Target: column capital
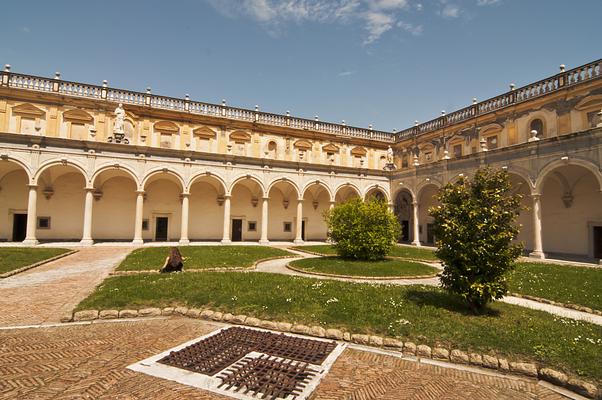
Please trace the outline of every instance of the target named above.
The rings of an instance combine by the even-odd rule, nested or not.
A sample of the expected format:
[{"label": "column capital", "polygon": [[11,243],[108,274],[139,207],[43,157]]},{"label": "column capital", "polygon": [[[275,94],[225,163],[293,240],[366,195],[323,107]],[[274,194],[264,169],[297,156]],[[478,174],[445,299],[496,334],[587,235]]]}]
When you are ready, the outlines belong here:
[{"label": "column capital", "polygon": [[225,194],[223,195],[224,199],[231,199],[232,195],[230,194]]},{"label": "column capital", "polygon": [[92,192],[96,189],[93,187],[86,187],[83,189],[87,192]]},{"label": "column capital", "polygon": [[30,189],[37,189],[38,187],[38,185],[36,184],[29,184],[26,186]]},{"label": "column capital", "polygon": [[270,199],[269,196],[264,196],[263,195],[262,200],[269,200]]},{"label": "column capital", "polygon": [[531,193],[531,195],[529,196],[531,196],[533,200],[539,200],[541,196],[541,194],[539,193]]},{"label": "column capital", "polygon": [[416,201],[413,201],[411,202],[412,206],[417,206],[420,204]]},{"label": "column capital", "polygon": [[138,194],[143,194],[141,195],[145,194],[145,190],[136,190],[135,193]]},{"label": "column capital", "polygon": [[297,201],[299,202],[303,202],[304,200],[304,198],[298,198]]},{"label": "column capital", "polygon": [[190,195],[190,193],[186,192],[181,193],[180,195],[182,198],[187,197],[191,196]]}]

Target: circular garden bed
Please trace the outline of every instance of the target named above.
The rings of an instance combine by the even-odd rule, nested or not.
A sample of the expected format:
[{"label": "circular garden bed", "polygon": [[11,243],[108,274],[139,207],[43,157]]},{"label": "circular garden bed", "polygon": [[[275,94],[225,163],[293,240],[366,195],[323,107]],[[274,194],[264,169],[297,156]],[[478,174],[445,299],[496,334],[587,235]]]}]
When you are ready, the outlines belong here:
[{"label": "circular garden bed", "polygon": [[423,263],[392,258],[387,258],[383,260],[375,261],[350,260],[337,257],[318,257],[316,258],[306,258],[289,262],[288,267],[294,270],[311,274],[326,275],[342,277],[359,278],[384,279],[430,277],[434,276],[440,271],[436,268]]}]

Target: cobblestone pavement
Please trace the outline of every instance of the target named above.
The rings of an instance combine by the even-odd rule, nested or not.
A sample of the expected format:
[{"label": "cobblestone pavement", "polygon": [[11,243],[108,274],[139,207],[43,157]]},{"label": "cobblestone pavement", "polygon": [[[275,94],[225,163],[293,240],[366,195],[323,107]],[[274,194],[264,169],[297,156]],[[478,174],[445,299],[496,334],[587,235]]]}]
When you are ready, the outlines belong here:
[{"label": "cobblestone pavement", "polygon": [[0,280],[0,326],[15,325],[26,325],[59,322],[62,315],[72,311],[79,302],[86,297],[132,249],[125,247],[89,247],[81,249],[76,253],[2,280]]},{"label": "cobblestone pavement", "polygon": [[[122,322],[111,322],[53,327],[0,330],[0,399],[225,399],[225,397],[162,379],[127,370],[126,366],[218,328],[220,324],[188,319],[157,319]],[[419,399],[562,399],[563,397],[532,381],[509,377],[490,376],[407,361],[390,356],[348,349],[339,358],[313,395],[311,399]]]}]

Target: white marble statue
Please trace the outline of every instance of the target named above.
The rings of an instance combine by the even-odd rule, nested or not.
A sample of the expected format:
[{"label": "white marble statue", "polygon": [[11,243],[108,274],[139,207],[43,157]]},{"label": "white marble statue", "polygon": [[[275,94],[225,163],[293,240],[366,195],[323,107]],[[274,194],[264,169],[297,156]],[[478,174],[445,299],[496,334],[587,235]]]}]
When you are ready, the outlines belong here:
[{"label": "white marble statue", "polygon": [[392,164],[394,161],[394,156],[393,151],[390,145],[387,150],[387,162],[388,164]]},{"label": "white marble statue", "polygon": [[124,129],[125,111],[122,104],[120,103],[114,112],[115,117],[114,126],[114,133],[117,134],[124,134]]}]

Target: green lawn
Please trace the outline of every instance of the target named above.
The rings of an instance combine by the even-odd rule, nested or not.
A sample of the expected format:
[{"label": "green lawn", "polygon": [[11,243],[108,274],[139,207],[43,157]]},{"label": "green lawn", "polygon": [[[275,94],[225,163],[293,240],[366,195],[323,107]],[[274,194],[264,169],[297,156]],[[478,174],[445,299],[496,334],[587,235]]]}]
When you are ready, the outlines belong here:
[{"label": "green lawn", "polygon": [[[277,248],[261,246],[188,246],[178,247],[184,259],[184,270],[189,269],[224,268],[233,268],[250,267],[258,260],[273,257],[292,255],[291,253]],[[127,256],[117,269],[122,271],[143,270],[157,270],[162,267],[169,252],[169,247],[149,247],[135,250]]]},{"label": "green lawn", "polygon": [[535,296],[559,302],[581,305],[602,311],[602,269],[566,265],[533,263],[518,263],[509,280],[509,287],[511,292]]},{"label": "green lawn", "polygon": [[347,260],[336,257],[322,257],[318,258],[309,258],[292,261],[290,266],[309,272],[338,275],[381,277],[411,276],[435,274],[439,271],[436,268],[420,263],[396,259],[387,259],[380,261],[371,261]]},{"label": "green lawn", "polygon": [[[395,245],[389,255],[389,256],[428,261],[436,261],[438,260],[435,255],[433,250],[411,246]],[[309,245],[307,246],[303,246],[293,247],[293,249],[312,252],[328,256],[337,254],[333,246],[329,245]]]},{"label": "green lawn", "polygon": [[246,314],[261,318],[298,323],[327,325],[357,332],[384,334],[431,345],[437,343],[470,351],[488,352],[492,350],[511,359],[541,361],[547,365],[602,382],[602,364],[600,360],[602,345],[602,326],[560,318],[542,312],[502,303],[493,303],[489,313],[477,316],[470,314],[459,300],[434,287],[364,284],[306,278],[255,272],[209,272],[202,274],[143,275],[110,277],[91,295],[78,305],[77,309],[119,309],[152,306],[160,307],[182,305],[201,307],[207,306],[217,310]]},{"label": "green lawn", "polygon": [[70,249],[56,248],[44,248],[4,247],[0,247],[0,274],[15,270],[56,256],[71,251]]}]

